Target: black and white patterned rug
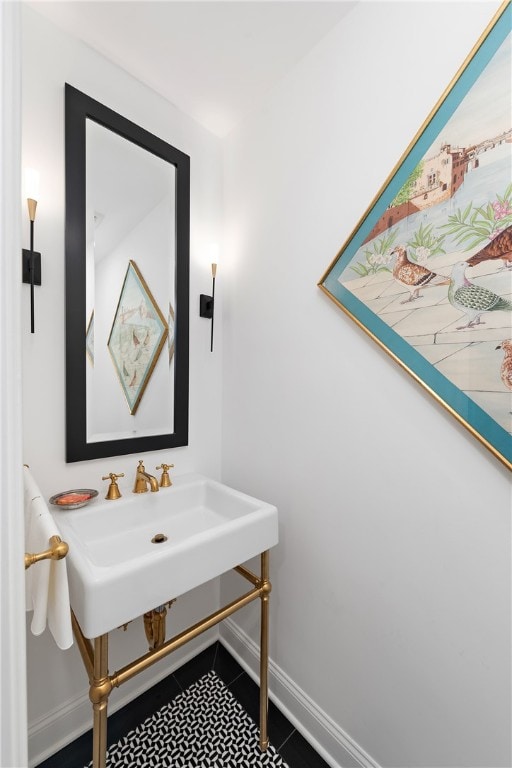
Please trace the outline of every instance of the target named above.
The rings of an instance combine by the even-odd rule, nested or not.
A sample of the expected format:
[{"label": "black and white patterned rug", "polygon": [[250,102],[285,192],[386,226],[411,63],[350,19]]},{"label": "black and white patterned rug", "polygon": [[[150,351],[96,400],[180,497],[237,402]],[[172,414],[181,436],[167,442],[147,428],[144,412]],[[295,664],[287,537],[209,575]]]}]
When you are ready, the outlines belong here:
[{"label": "black and white patterned rug", "polygon": [[168,768],[289,768],[271,745],[264,754],[259,750],[259,729],[214,671],[211,671],[142,723],[108,750],[107,768],[127,767]]}]

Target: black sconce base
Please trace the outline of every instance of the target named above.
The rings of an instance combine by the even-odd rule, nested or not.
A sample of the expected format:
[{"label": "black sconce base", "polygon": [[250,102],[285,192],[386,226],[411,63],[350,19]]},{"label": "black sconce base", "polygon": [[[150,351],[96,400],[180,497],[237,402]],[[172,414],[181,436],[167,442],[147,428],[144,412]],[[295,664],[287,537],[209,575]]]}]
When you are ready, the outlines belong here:
[{"label": "black sconce base", "polygon": [[27,249],[22,249],[22,282],[25,283],[31,284],[31,257],[33,257],[34,280],[33,281],[34,285],[41,286],[41,253],[37,252],[32,252]]},{"label": "black sconce base", "polygon": [[205,294],[200,294],[200,317],[211,319],[213,316],[213,297]]}]

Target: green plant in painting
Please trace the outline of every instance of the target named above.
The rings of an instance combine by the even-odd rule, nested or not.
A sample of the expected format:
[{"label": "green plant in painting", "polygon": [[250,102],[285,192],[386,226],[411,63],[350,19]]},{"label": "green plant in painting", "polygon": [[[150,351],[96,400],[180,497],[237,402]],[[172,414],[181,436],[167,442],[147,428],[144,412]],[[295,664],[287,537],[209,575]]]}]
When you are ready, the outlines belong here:
[{"label": "green plant in painting", "polygon": [[410,200],[413,196],[413,192],[416,181],[422,176],[424,165],[424,161],[422,160],[411,173],[408,178],[391,203],[389,207],[395,207]]},{"label": "green plant in painting", "polygon": [[397,228],[387,231],[382,237],[381,237],[372,242],[371,248],[366,248],[363,253],[367,263],[358,263],[349,267],[361,277],[363,277],[385,271],[390,272],[388,265],[391,249],[395,242],[397,235]]},{"label": "green plant in painting", "polygon": [[424,227],[421,223],[419,228],[407,242],[409,249],[409,255],[411,259],[419,263],[424,263],[429,257],[446,252],[441,246],[447,234],[439,235],[435,233],[433,224],[429,224]]},{"label": "green plant in painting", "polygon": [[512,182],[506,189],[503,195],[496,194],[496,199],[482,206],[476,207],[471,203],[463,210],[459,209],[453,214],[449,216],[447,224],[443,225],[449,235],[453,236],[456,243],[460,245],[464,244],[464,250],[469,250],[493,239],[503,230],[512,224]]}]

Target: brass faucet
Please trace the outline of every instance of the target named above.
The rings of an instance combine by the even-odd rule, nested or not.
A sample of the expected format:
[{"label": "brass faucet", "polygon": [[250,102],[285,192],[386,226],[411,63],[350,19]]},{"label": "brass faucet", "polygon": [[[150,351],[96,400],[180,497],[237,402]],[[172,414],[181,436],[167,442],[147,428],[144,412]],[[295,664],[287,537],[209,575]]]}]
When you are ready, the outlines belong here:
[{"label": "brass faucet", "polygon": [[142,493],[147,492],[149,483],[151,492],[158,492],[159,488],[157,479],[146,471],[142,460],[140,460],[137,467],[135,483],[133,491],[135,493]]}]

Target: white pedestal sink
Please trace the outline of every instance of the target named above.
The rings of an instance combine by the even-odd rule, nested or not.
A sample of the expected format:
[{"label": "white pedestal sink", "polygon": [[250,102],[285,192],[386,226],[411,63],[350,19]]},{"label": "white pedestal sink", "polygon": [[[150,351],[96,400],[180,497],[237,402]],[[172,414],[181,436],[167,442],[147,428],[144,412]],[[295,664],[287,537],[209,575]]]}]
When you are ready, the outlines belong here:
[{"label": "white pedestal sink", "polygon": [[[277,508],[201,475],[191,474],[176,477],[171,487],[141,494],[126,493],[122,498],[114,501],[95,501],[90,506],[68,511],[60,510],[52,512],[63,539],[70,545],[67,559],[71,606],[86,638],[96,638],[273,547],[278,541]],[[166,539],[157,544],[151,541],[160,534]]]}]

